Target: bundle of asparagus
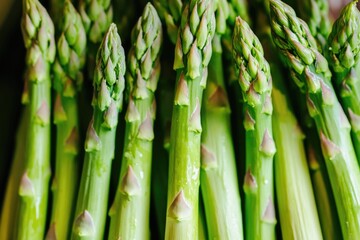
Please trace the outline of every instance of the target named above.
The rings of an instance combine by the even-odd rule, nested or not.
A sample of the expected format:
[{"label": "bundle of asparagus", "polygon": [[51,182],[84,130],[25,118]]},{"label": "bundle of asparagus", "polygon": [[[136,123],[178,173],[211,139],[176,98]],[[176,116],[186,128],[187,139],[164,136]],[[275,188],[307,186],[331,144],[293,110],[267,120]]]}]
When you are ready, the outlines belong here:
[{"label": "bundle of asparagus", "polygon": [[[24,105],[16,134],[10,137],[0,132],[1,142],[15,138],[12,161],[0,161],[0,168],[11,164],[10,172],[0,169],[0,179],[8,179],[1,197],[0,239],[250,239],[360,239],[360,145],[359,135],[360,101],[358,85],[359,70],[360,14],[355,0],[345,6],[335,21],[329,16],[330,6],[326,0],[287,1],[273,0],[246,1],[242,0],[154,0],[153,5],[145,1],[51,0],[48,11],[38,0],[23,0],[22,31],[26,54],[18,57],[26,60],[21,101]],[[121,114],[124,105],[127,109]]]}]

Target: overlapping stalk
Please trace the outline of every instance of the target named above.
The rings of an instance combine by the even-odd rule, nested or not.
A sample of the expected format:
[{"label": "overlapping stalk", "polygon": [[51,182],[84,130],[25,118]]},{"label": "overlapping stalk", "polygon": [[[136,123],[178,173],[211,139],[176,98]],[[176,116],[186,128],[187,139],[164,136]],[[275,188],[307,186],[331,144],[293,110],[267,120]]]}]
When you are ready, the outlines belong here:
[{"label": "overlapping stalk", "polygon": [[200,164],[201,122],[201,107],[203,90],[206,86],[207,68],[212,52],[212,40],[215,29],[215,23],[214,10],[212,2],[208,0],[201,1],[191,0],[184,7],[182,12],[177,41],[175,49],[175,57],[174,68],[178,73],[173,110],[170,143],[170,153],[166,229],[165,239],[198,239],[198,214],[199,184]]},{"label": "overlapping stalk", "polygon": [[244,183],[245,199],[245,239],[275,239],[275,227],[276,221],[274,203],[273,159],[276,150],[274,140],[273,142],[271,119],[272,113],[271,90],[272,92],[270,69],[269,65],[264,57],[263,49],[258,39],[245,21],[238,17],[236,19],[233,38],[233,55],[239,74],[238,80],[243,93],[244,103],[244,120],[246,151],[246,171]]},{"label": "overlapping stalk", "polygon": [[120,177],[115,199],[109,213],[111,219],[109,235],[109,239],[149,239],[150,235],[149,233],[150,187],[152,156],[153,141],[154,137],[153,125],[156,113],[155,106],[155,99],[154,95],[160,75],[160,60],[159,56],[162,42],[162,28],[160,20],[154,7],[148,3],[132,32],[132,46],[128,58],[127,86],[129,95],[129,101],[127,111],[125,118],[126,122],[125,141]]},{"label": "overlapping stalk", "polygon": [[98,0],[79,0],[79,12],[81,16],[87,36],[87,60],[88,76],[91,80],[94,74],[95,65],[96,60],[95,60],[97,52],[101,42],[111,23],[113,19],[113,13],[112,2],[109,0],[100,1]]},{"label": "overlapping stalk", "polygon": [[322,155],[319,138],[316,131],[311,131],[312,128],[306,132],[306,137],[305,141],[307,153],[307,158],[314,190],[314,196],[316,201],[318,213],[323,235],[324,239],[334,240],[341,239],[342,235],[336,207],[334,198],[329,179],[325,164],[324,159]]},{"label": "overlapping stalk", "polygon": [[22,113],[22,114],[17,134],[16,133],[15,151],[14,156],[12,160],[12,164],[7,183],[4,200],[3,202],[0,223],[0,239],[10,239],[14,237],[15,232],[13,228],[16,223],[16,218],[18,210],[20,198],[19,200],[18,195],[18,187],[20,183],[21,178],[21,174],[23,173],[25,165],[25,149],[27,137],[27,131],[29,120],[29,110],[26,106]]},{"label": "overlapping stalk", "polygon": [[[278,79],[274,81],[273,93],[272,96],[274,105],[273,122],[274,139],[278,150],[275,156],[275,177],[277,197],[283,239],[323,239],[311,181],[303,142],[304,136],[293,113],[288,103],[288,98],[284,88],[284,83],[282,79]],[[272,69],[273,77],[280,78],[281,73],[276,71],[272,64]]]},{"label": "overlapping stalk", "polygon": [[200,179],[202,196],[204,200],[204,204],[208,233],[210,239],[226,238],[227,239],[243,239],[243,232],[240,196],[237,175],[234,148],[231,134],[230,107],[224,81],[223,74],[221,36],[226,31],[226,22],[229,12],[228,3],[225,1],[218,1],[215,13],[216,17],[216,33],[213,40],[213,51],[208,70],[209,71],[207,87],[204,92],[202,115],[202,121],[203,127],[201,149],[201,166]]},{"label": "overlapping stalk", "polygon": [[61,24],[62,20],[62,13],[64,13],[60,10],[63,9],[66,0],[50,0],[49,3],[49,14],[51,17],[55,26],[55,28],[56,34],[57,34]]},{"label": "overlapping stalk", "polygon": [[23,5],[22,30],[25,46],[27,50],[26,61],[27,68],[26,71],[26,106],[29,112],[26,134],[26,141],[24,163],[24,168],[21,174],[20,184],[18,191],[20,198],[19,212],[16,224],[14,225],[15,239],[43,239],[45,228],[47,209],[48,192],[50,175],[50,112],[51,100],[50,95],[51,91],[50,68],[55,56],[54,27],[52,22],[45,8],[36,0],[24,0]]},{"label": "overlapping stalk", "polygon": [[[263,22],[259,21],[258,24],[262,24],[260,30],[260,40],[265,50],[265,57],[269,62],[273,83],[272,99],[273,105],[273,115],[272,122],[274,138],[276,144],[277,150],[274,161],[274,166],[276,193],[277,203],[281,226],[282,235],[283,239],[324,239],[321,228],[312,185],[303,141],[305,137],[293,112],[288,93],[285,87],[285,74],[271,41],[268,22]],[[258,19],[262,12],[258,11]]]},{"label": "overlapping stalk", "polygon": [[[108,28],[112,21],[113,15],[113,11],[111,1],[107,0],[108,1],[90,0],[80,0],[79,5],[79,11],[81,15],[82,19],[88,38],[89,42],[98,46],[102,40],[105,33],[107,32]],[[92,49],[96,51],[98,49]]]},{"label": "overlapping stalk", "polygon": [[89,124],[85,144],[85,159],[82,174],[80,187],[74,221],[72,239],[103,239],[105,224],[107,213],[107,207],[112,158],[114,158],[116,128],[118,121],[118,114],[122,107],[123,102],[123,98],[125,66],[125,59],[123,47],[121,45],[120,37],[117,32],[117,28],[115,24],[111,24],[103,40],[98,52],[93,84],[94,88],[93,105],[93,117]]},{"label": "overlapping stalk", "polygon": [[352,1],[343,9],[339,17],[335,22],[328,40],[326,51],[326,55],[330,65],[334,73],[333,80],[344,110],[350,121],[354,146],[359,164],[360,162],[360,84],[359,80],[360,72],[360,62],[359,58],[360,46],[360,14],[357,8],[357,1]]},{"label": "overlapping stalk", "polygon": [[154,5],[158,12],[160,18],[165,22],[167,30],[167,32],[171,42],[174,44],[177,42],[178,32],[180,21],[182,18],[183,1],[181,0],[154,0]]},{"label": "overlapping stalk", "polygon": [[327,39],[331,30],[331,24],[329,16],[329,4],[327,0],[296,0],[297,8],[299,13],[299,17],[307,23],[311,33],[317,41],[320,48],[322,49],[325,47]]},{"label": "overlapping stalk", "polygon": [[[204,200],[205,212],[208,227],[209,239],[219,238],[236,239],[243,239],[243,231],[240,197],[236,168],[234,148],[231,135],[230,108],[223,78],[222,61],[222,54],[214,49],[209,66],[208,83],[204,93],[202,119],[203,128],[201,150],[201,187],[202,195]],[[216,36],[218,40],[220,44],[220,38]]]},{"label": "overlapping stalk", "polygon": [[81,18],[72,4],[70,0],[66,0],[63,6],[63,17],[59,28],[61,32],[57,44],[57,55],[53,69],[54,75],[54,86],[56,93],[54,108],[54,121],[57,127],[56,146],[56,159],[55,174],[52,185],[53,197],[53,201],[51,217],[51,223],[48,236],[55,236],[56,239],[67,239],[71,230],[74,211],[78,187],[79,175],[78,177],[79,165],[78,161],[79,145],[78,100],[76,95],[82,86],[83,77],[81,72],[85,63],[86,35]]},{"label": "overlapping stalk", "polygon": [[[310,170],[316,203],[319,211],[319,217],[323,234],[325,239],[339,239],[341,232],[338,220],[335,203],[332,193],[329,179],[326,171],[326,167],[323,159],[319,142],[319,138],[316,133],[316,127],[314,122],[307,110],[305,96],[301,91],[292,92],[292,99],[299,116],[299,122],[305,133],[305,146],[308,163]],[[318,45],[318,49],[324,48],[325,40],[329,32],[329,20],[324,18],[328,16],[328,7],[323,5],[322,0],[306,0],[301,10],[299,6],[299,11],[303,14],[307,22],[311,23],[314,36],[317,36]],[[290,84],[290,89],[296,90],[297,86],[292,81]],[[260,21],[257,23],[263,27],[269,25]],[[271,69],[279,68],[277,64],[271,64]],[[293,3],[295,5],[300,5],[301,0]],[[321,25],[324,29],[318,28],[317,23]],[[283,231],[289,230],[291,228],[282,228]],[[270,1],[263,1],[266,5]],[[314,5],[312,9],[309,5]],[[281,209],[279,209],[282,216]],[[285,220],[286,223],[290,222]],[[322,39],[322,42],[318,41]],[[271,49],[269,47],[264,48]]]},{"label": "overlapping stalk", "polygon": [[274,41],[284,58],[284,62],[289,68],[292,74],[292,77],[298,87],[306,93],[307,107],[310,115],[315,121],[320,138],[322,150],[334,195],[344,239],[355,239],[360,238],[360,213],[358,210],[360,206],[360,173],[359,168],[352,143],[350,133],[350,125],[343,110],[338,101],[330,80],[331,76],[327,62],[317,49],[316,41],[312,36],[308,27],[304,22],[297,18],[295,12],[287,5],[278,0],[271,0],[270,4],[272,33]]}]

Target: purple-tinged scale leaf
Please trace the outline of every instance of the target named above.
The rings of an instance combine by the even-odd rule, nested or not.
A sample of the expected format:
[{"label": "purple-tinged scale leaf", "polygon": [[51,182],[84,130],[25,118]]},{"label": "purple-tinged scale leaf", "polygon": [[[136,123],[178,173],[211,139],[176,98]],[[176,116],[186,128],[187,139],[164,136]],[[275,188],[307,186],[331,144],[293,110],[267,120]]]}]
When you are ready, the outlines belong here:
[{"label": "purple-tinged scale leaf", "polygon": [[180,191],[175,198],[171,204],[168,210],[168,217],[170,217],[176,220],[181,221],[190,218],[192,214],[192,209],[185,197],[184,191],[182,190],[180,190]]}]

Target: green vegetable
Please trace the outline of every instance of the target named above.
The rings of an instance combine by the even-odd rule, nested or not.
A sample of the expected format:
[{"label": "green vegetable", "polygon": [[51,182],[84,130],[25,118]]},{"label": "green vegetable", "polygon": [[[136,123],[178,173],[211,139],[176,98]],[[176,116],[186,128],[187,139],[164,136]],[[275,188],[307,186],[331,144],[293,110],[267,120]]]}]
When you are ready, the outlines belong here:
[{"label": "green vegetable", "polygon": [[[203,128],[201,150],[201,187],[202,195],[204,200],[205,212],[208,227],[209,239],[215,239],[223,238],[230,239],[243,239],[243,232],[241,206],[234,150],[231,134],[230,113],[230,108],[223,78],[222,54],[214,48],[211,60],[209,64],[209,71],[207,87],[204,93],[202,118]],[[216,35],[213,39],[217,38],[220,44],[220,38]]]},{"label": "green vegetable", "polygon": [[175,57],[174,68],[178,73],[173,110],[170,143],[170,153],[167,209],[166,230],[165,239],[198,239],[198,208],[200,163],[201,123],[201,115],[200,117],[203,90],[206,86],[207,68],[212,52],[212,40],[215,29],[215,24],[214,9],[211,1],[207,0],[201,1],[191,0],[183,9],[177,42],[175,48]]},{"label": "green vegetable", "polygon": [[264,32],[261,41],[265,49],[265,56],[268,60],[272,71],[273,86],[272,97],[274,109],[272,123],[274,135],[274,139],[277,147],[277,151],[274,162],[274,167],[277,201],[283,239],[323,239],[311,181],[303,141],[305,137],[300,128],[297,120],[289,103],[289,96],[287,90],[286,92],[283,70],[275,52],[274,47],[267,32]]},{"label": "green vegetable", "polygon": [[23,3],[22,30],[25,46],[27,50],[26,61],[26,87],[27,94],[23,99],[29,112],[29,115],[26,132],[26,145],[24,151],[24,169],[22,173],[18,192],[20,196],[20,201],[18,218],[15,227],[15,239],[43,239],[46,220],[48,192],[50,173],[50,108],[51,100],[50,95],[51,91],[50,68],[55,56],[54,27],[52,22],[45,8],[36,0],[25,0]]},{"label": "green vegetable", "polygon": [[360,162],[360,87],[359,83],[360,69],[359,53],[360,51],[359,44],[360,46],[360,14],[357,8],[357,1],[351,1],[342,11],[339,18],[335,22],[328,40],[327,50],[326,52],[329,63],[334,73],[333,81],[341,101],[341,103],[349,120],[351,125],[353,141],[358,161]]},{"label": "green vegetable", "polygon": [[5,195],[2,207],[0,222],[0,239],[10,239],[14,237],[15,232],[13,228],[16,223],[16,219],[20,200],[18,197],[18,187],[20,183],[21,177],[25,167],[25,149],[27,137],[27,130],[29,122],[29,108],[26,106],[22,113],[20,123],[17,134],[16,133],[15,151],[9,176],[7,183]]},{"label": "green vegetable", "polygon": [[245,21],[238,17],[236,19],[233,40],[233,54],[239,74],[239,83],[242,91],[244,100],[244,120],[246,151],[246,171],[244,183],[245,201],[245,235],[246,239],[275,239],[275,227],[276,221],[274,203],[273,159],[276,150],[274,140],[273,142],[271,119],[272,113],[271,90],[272,92],[270,69],[269,65],[264,57],[263,49],[258,39]]},{"label": "green vegetable", "polygon": [[[87,65],[88,75],[89,81],[94,76],[94,72],[96,59],[96,55],[101,42],[111,23],[113,19],[113,11],[112,4],[110,0],[98,1],[100,0],[79,0],[79,12],[82,18],[85,29],[87,36]],[[87,112],[84,113],[87,114]]]},{"label": "green vegetable", "polygon": [[97,54],[97,63],[95,71],[93,84],[94,88],[93,107],[93,117],[89,124],[85,144],[85,157],[75,215],[76,218],[74,222],[72,239],[103,239],[107,209],[110,176],[112,159],[114,158],[115,140],[116,129],[118,120],[118,114],[122,107],[123,101],[124,80],[125,68],[125,60],[124,51],[121,45],[120,37],[117,32],[117,28],[115,24],[111,24],[108,31],[105,36]]},{"label": "green vegetable", "polygon": [[54,120],[57,127],[56,152],[56,159],[55,174],[52,185],[53,195],[53,200],[51,220],[51,225],[48,234],[56,236],[57,239],[66,239],[69,237],[77,193],[79,176],[78,175],[79,165],[78,161],[79,147],[79,133],[77,93],[81,88],[83,77],[81,71],[85,63],[86,35],[80,16],[70,1],[66,0],[64,4],[62,23],[60,24],[61,34],[56,45],[58,50],[53,69],[54,73],[54,87],[56,91],[56,95],[54,107]]},{"label": "green vegetable", "polygon": [[316,131],[312,131],[312,129],[310,129],[305,132],[307,137],[306,138],[306,146],[308,163],[310,169],[310,173],[312,180],[314,191],[314,195],[317,205],[318,212],[323,235],[325,239],[332,239],[336,240],[342,238],[341,230],[333,194],[330,184],[330,181],[326,169],[325,163],[322,154],[320,146],[320,141]]},{"label": "green vegetable", "polygon": [[50,0],[49,3],[50,7],[49,8],[49,14],[53,21],[57,32],[59,30],[57,30],[60,25],[62,15],[62,11],[59,10],[62,9],[63,9],[66,0]]},{"label": "green vegetable", "polygon": [[177,42],[178,34],[178,30],[180,25],[180,21],[182,18],[183,1],[181,0],[154,0],[154,5],[157,10],[158,13],[160,18],[165,22],[167,28],[167,32],[171,42],[174,44]]},{"label": "green vegetable", "polygon": [[125,141],[120,177],[115,199],[109,213],[111,219],[109,235],[109,239],[149,239],[150,182],[151,176],[152,151],[154,135],[153,124],[155,116],[155,101],[154,94],[160,74],[160,61],[159,57],[162,41],[162,28],[160,20],[154,7],[148,3],[132,32],[132,45],[128,59],[128,64],[127,85],[129,93],[129,101],[127,111],[125,118],[126,122]]},{"label": "green vegetable", "polygon": [[277,147],[277,153],[275,156],[275,179],[281,227],[283,239],[323,239],[311,181],[303,142],[304,135],[299,128],[297,120],[293,114],[290,106],[288,106],[288,98],[284,88],[284,83],[280,72],[276,72],[274,65],[271,65],[274,78],[273,94],[272,95],[274,105],[273,124],[274,137]]},{"label": "green vegetable", "polygon": [[305,23],[297,18],[295,12],[287,5],[278,0],[271,0],[270,3],[272,32],[274,41],[283,56],[284,62],[290,69],[293,79],[299,88],[303,90],[306,94],[307,105],[310,116],[314,119],[320,137],[321,145],[334,195],[344,239],[355,239],[360,238],[360,212],[357,210],[360,206],[360,173],[359,168],[350,136],[350,125],[343,110],[340,105],[330,81],[331,75],[326,59],[321,55],[317,49],[316,41],[312,36],[309,29]]},{"label": "green vegetable", "polygon": [[307,23],[311,33],[317,41],[321,49],[325,47],[326,43],[326,39],[327,39],[331,29],[331,24],[329,16],[329,4],[327,0],[297,0],[297,8],[299,13],[299,17]]}]

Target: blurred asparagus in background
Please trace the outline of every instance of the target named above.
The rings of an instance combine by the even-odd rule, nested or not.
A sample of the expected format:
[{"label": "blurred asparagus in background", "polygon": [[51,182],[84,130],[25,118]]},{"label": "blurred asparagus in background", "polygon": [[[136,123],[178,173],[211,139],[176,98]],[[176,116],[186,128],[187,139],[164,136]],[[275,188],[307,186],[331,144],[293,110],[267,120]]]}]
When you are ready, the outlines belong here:
[{"label": "blurred asparagus in background", "polygon": [[216,32],[212,43],[213,50],[208,69],[207,87],[204,92],[202,115],[202,124],[203,128],[201,146],[201,160],[200,183],[205,212],[209,239],[227,238],[225,239],[243,239],[243,232],[241,206],[239,189],[236,168],[236,163],[233,143],[231,134],[230,107],[225,87],[222,58],[221,36],[226,32],[226,23],[229,13],[229,7],[227,1],[218,1],[215,13],[216,19]]},{"label": "blurred asparagus in background", "polygon": [[321,50],[326,46],[326,41],[331,30],[331,22],[329,14],[329,7],[328,0],[296,0],[296,7],[299,17],[305,21],[308,25],[311,33],[317,41]]},{"label": "blurred asparagus in background", "polygon": [[80,16],[70,1],[71,0],[65,0],[62,10],[63,14],[59,25],[60,34],[57,40],[57,56],[53,67],[54,77],[54,88],[56,92],[54,107],[54,121],[57,127],[56,142],[56,155],[55,174],[52,181],[53,200],[50,226],[47,237],[51,239],[68,239],[71,230],[79,180],[79,155],[80,149],[79,139],[78,92],[82,90],[83,79],[82,70],[85,63],[86,43],[86,34]]}]

